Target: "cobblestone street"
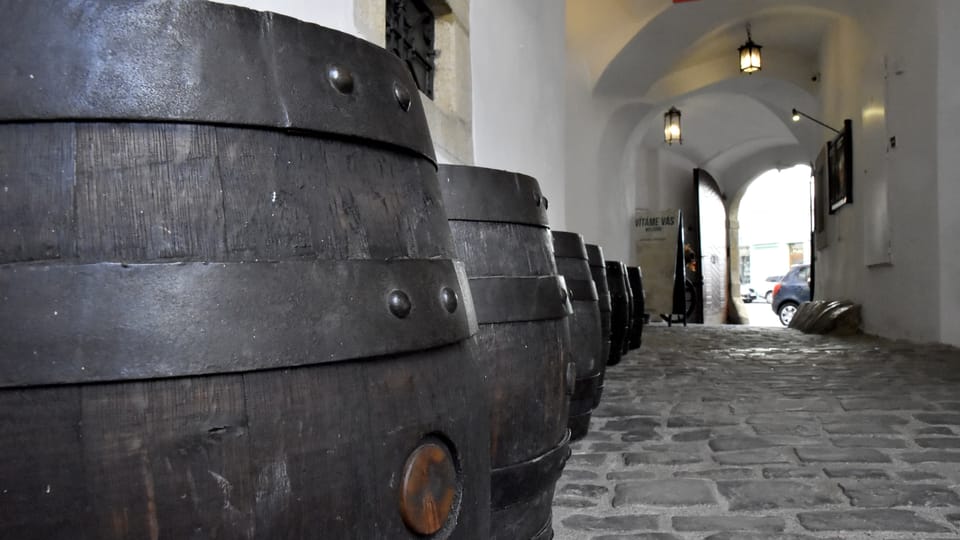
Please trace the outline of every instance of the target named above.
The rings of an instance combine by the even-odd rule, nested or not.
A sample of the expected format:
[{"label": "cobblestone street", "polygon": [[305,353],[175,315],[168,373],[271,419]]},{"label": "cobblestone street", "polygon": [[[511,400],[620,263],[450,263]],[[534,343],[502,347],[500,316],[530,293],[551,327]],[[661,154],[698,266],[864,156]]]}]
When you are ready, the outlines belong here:
[{"label": "cobblestone street", "polygon": [[947,347],[887,341],[867,337],[839,338],[807,335],[783,328],[712,327],[664,327],[645,327],[643,346],[607,372],[604,400],[594,414],[588,438],[573,444],[573,454],[557,487],[554,518],[557,540],[682,540],[931,539],[960,538],[960,351]]}]

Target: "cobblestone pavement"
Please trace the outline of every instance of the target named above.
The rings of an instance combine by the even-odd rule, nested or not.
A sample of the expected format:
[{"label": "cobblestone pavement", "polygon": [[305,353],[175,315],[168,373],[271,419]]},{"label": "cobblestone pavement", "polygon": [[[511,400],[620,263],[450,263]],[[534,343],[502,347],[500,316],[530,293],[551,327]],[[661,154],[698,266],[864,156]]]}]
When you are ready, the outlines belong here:
[{"label": "cobblestone pavement", "polygon": [[891,342],[868,337],[838,338],[808,335],[781,328],[647,326],[643,346],[608,371],[602,405],[595,411],[588,438],[573,445],[573,454],[557,487],[554,507],[556,540],[669,540],[946,539],[960,539],[960,351],[948,347]]}]

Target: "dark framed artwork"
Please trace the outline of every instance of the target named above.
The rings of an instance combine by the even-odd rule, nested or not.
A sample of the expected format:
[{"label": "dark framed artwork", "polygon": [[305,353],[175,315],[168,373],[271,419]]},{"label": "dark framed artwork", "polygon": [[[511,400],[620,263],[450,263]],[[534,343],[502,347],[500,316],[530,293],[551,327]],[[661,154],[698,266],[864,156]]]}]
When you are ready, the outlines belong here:
[{"label": "dark framed artwork", "polygon": [[853,166],[852,143],[852,124],[851,120],[844,120],[844,130],[832,141],[828,143],[828,169],[829,185],[828,189],[829,211],[831,215],[844,205],[853,203]]},{"label": "dark framed artwork", "polygon": [[821,149],[813,165],[814,193],[814,224],[815,244],[817,249],[822,249],[828,245],[828,239],[826,233],[826,218],[829,206],[828,192],[829,188],[829,150],[832,143],[828,142]]}]

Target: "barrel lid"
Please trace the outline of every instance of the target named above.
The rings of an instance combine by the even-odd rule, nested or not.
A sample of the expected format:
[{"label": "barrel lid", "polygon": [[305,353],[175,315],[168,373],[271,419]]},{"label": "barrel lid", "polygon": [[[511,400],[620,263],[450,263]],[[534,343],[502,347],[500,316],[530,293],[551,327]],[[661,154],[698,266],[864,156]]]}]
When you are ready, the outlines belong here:
[{"label": "barrel lid", "polygon": [[438,173],[440,186],[448,219],[453,220],[498,222],[548,227],[547,215],[548,201],[542,194],[539,184],[535,178],[515,172],[473,166],[453,165],[440,165]]},{"label": "barrel lid", "polygon": [[176,0],[146,2],[31,0],[5,5],[0,38],[0,121],[162,121],[253,126],[364,139],[401,147],[435,161],[434,152],[417,86],[401,60],[378,46],[343,33],[280,15],[206,1]]},{"label": "barrel lid", "polygon": [[591,267],[604,268],[604,259],[602,249],[600,246],[593,244],[585,244],[588,256],[589,264]]},{"label": "barrel lid", "polygon": [[582,235],[578,233],[558,231],[552,231],[554,247],[554,257],[572,258],[588,260],[587,252],[583,240]]}]

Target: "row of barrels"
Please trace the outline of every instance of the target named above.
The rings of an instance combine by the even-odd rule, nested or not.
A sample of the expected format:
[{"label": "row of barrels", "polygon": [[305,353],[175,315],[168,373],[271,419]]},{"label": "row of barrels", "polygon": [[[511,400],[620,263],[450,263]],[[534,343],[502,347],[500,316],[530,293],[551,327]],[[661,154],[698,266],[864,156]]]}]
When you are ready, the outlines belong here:
[{"label": "row of barrels", "polygon": [[477,539],[550,539],[553,489],[569,455],[569,440],[584,437],[602,392],[605,369],[641,342],[642,286],[638,270],[603,258],[602,250],[574,233],[549,231],[546,199],[536,180],[523,174],[465,166],[437,166],[419,94],[403,63],[373,44],[286,17],[208,2],[174,0],[146,3],[86,2],[65,6],[54,0],[15,3],[0,29],[0,97],[0,278],[0,537],[26,539],[214,538]]}]

